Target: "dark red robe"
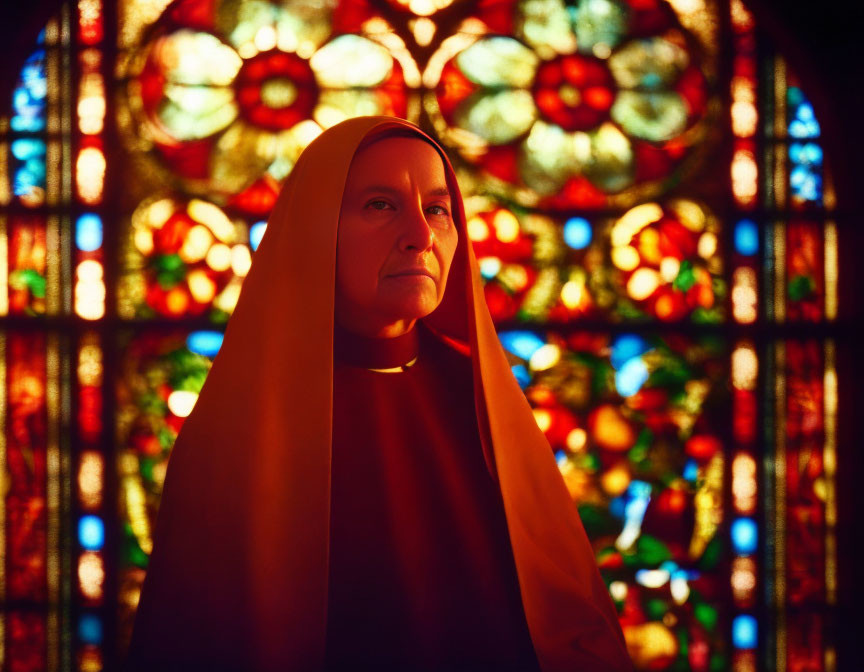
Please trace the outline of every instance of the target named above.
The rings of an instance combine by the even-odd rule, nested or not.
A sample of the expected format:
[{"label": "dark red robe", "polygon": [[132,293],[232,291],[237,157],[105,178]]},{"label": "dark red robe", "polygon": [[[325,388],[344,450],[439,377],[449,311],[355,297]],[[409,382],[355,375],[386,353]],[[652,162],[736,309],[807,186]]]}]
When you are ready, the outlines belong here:
[{"label": "dark red robe", "polygon": [[[411,332],[393,339],[369,339],[337,329],[334,344],[334,374],[331,515],[327,649],[328,669],[491,670],[539,670],[525,618],[500,490],[492,479],[484,461],[475,411],[471,359],[444,344],[419,322]],[[416,357],[416,364],[393,374],[369,369],[401,366]]]}]

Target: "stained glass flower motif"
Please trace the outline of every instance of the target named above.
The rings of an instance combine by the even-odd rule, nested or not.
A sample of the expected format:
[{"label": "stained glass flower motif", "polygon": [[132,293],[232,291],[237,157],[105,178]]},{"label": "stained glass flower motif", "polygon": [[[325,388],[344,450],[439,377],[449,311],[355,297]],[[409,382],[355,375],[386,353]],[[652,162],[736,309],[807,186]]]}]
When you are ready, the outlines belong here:
[{"label": "stained glass flower motif", "polygon": [[535,419],[553,448],[563,479],[578,508],[619,615],[637,669],[664,669],[675,662],[687,669],[688,648],[700,647],[714,656],[717,669],[723,668],[724,629],[718,617],[724,583],[716,570],[722,551],[724,453],[717,413],[725,390],[724,342],[714,337],[691,337],[580,332],[505,331],[498,332],[515,374],[533,408]]},{"label": "stained glass flower motif", "polygon": [[124,521],[123,555],[129,564],[144,568],[152,548],[152,533],[170,452],[186,418],[192,410],[209,371],[215,351],[203,351],[195,345],[212,332],[194,332],[188,336],[179,333],[138,335],[125,347],[118,396],[118,436],[121,444],[120,467],[121,504]]},{"label": "stained glass flower motif", "polygon": [[579,0],[573,4],[558,0],[532,0],[518,4],[515,36],[483,35],[444,63],[434,96],[429,105],[443,138],[528,205],[551,207],[602,207],[610,202],[609,196],[667,178],[687,153],[694,130],[706,114],[706,81],[690,38],[676,22],[673,11],[664,2],[626,0]]},{"label": "stained glass flower motif", "polygon": [[352,116],[380,114],[408,117],[405,76],[418,80],[420,75],[404,48],[396,54],[381,42],[392,45],[400,39],[385,29],[366,36],[355,34],[333,35],[332,6],[323,3],[301,2],[282,5],[260,0],[235,3],[217,3],[212,16],[186,11],[167,12],[155,37],[139,52],[137,71],[129,86],[129,103],[144,128],[139,132],[188,189],[229,200],[254,184],[253,193],[241,195],[232,203],[261,215],[272,207],[277,181],[287,175],[303,148],[324,129]]},{"label": "stained glass flower motif", "polygon": [[121,306],[126,306],[127,317],[161,316],[166,317],[193,316],[205,314],[218,321],[224,320],[232,312],[238,298],[242,281],[251,266],[249,234],[245,223],[231,220],[217,205],[198,199],[186,201],[165,198],[146,200],[133,214],[129,258],[137,259],[121,283],[120,294]]},{"label": "stained glass flower motif", "polygon": [[612,281],[619,299],[619,309],[625,316],[638,317],[648,315],[664,321],[674,321],[689,318],[694,321],[717,322],[722,319],[722,301],[725,297],[725,284],[722,278],[722,264],[719,252],[719,228],[717,220],[701,206],[692,201],[680,199],[667,204],[647,203],[632,208],[611,226],[609,255],[614,269]]}]

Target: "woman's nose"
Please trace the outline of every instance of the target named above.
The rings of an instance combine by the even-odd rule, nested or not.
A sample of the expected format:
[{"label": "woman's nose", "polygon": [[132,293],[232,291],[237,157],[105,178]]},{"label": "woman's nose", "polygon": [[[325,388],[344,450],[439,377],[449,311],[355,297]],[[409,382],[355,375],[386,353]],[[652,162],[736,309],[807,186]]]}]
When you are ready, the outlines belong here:
[{"label": "woman's nose", "polygon": [[400,228],[400,246],[403,250],[414,249],[422,251],[430,248],[433,243],[433,234],[421,203],[415,203],[404,211]]}]

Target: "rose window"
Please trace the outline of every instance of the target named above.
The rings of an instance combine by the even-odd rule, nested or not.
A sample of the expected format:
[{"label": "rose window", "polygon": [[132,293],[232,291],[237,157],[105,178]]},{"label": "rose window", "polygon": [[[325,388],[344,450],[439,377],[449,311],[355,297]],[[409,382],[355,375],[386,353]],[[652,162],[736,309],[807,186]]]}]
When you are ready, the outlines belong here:
[{"label": "rose window", "polygon": [[622,202],[618,196],[646,187],[655,191],[688,157],[708,117],[707,82],[693,38],[680,26],[669,6],[659,2],[628,0],[582,0],[572,4],[553,0],[520,3],[515,10],[514,37],[480,35],[441,65],[441,77],[429,105],[439,133],[470,163],[477,165],[500,188],[526,205],[557,208],[596,207]]}]

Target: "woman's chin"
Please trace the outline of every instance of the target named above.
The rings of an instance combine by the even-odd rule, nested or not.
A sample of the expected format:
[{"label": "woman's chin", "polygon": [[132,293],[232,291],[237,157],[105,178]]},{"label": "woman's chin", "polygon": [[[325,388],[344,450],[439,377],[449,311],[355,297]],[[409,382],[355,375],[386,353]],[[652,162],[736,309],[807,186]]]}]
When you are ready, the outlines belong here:
[{"label": "woman's chin", "polygon": [[395,316],[395,320],[414,320],[424,318],[436,309],[437,305],[437,297],[421,294],[413,297],[405,297],[401,300],[391,303],[386,312],[391,315]]}]

